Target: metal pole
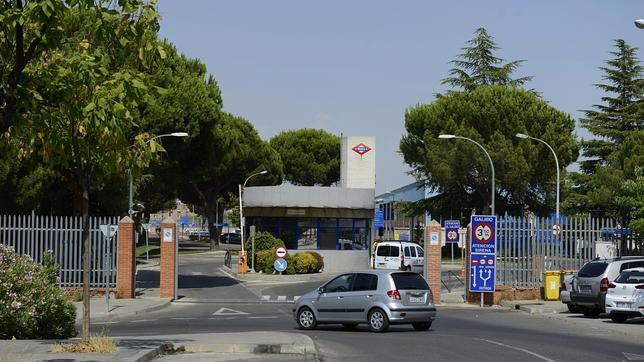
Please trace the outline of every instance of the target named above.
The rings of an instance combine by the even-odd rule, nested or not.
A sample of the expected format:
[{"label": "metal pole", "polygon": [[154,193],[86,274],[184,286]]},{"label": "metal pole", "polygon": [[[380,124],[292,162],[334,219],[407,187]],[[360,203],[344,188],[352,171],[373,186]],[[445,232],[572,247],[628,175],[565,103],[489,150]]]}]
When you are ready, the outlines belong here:
[{"label": "metal pole", "polygon": [[239,184],[239,198],[240,218],[241,239],[241,248],[242,256],[244,253],[244,234],[243,215],[242,194],[242,186],[243,185]]},{"label": "metal pole", "polygon": [[148,229],[145,230],[146,234],[146,262],[149,262],[149,233]]},{"label": "metal pole", "polygon": [[[128,210],[128,214],[132,219],[133,215],[133,182],[132,169],[130,168],[128,169],[129,183],[129,193]],[[136,159],[136,154],[135,157]]]}]

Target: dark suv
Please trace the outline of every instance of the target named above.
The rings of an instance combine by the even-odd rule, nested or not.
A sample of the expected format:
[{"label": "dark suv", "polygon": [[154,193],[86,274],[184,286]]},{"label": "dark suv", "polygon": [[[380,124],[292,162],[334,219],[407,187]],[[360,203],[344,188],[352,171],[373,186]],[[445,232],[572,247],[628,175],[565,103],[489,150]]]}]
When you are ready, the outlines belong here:
[{"label": "dark suv", "polygon": [[644,256],[638,256],[634,257],[621,257],[610,259],[596,259],[589,262],[584,265],[573,279],[572,288],[570,293],[571,303],[577,306],[580,311],[586,316],[597,316],[601,313],[605,312],[605,299],[609,286],[610,282],[614,281],[622,270],[639,267],[644,267]]}]

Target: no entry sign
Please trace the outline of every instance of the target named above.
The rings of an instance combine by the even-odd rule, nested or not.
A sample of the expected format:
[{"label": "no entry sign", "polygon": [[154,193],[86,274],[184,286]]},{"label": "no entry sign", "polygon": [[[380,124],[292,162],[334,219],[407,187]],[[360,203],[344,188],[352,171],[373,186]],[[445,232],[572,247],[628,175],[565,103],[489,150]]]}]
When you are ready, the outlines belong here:
[{"label": "no entry sign", "polygon": [[288,253],[285,247],[280,247],[276,248],[275,254],[277,258],[285,258],[288,254]]}]

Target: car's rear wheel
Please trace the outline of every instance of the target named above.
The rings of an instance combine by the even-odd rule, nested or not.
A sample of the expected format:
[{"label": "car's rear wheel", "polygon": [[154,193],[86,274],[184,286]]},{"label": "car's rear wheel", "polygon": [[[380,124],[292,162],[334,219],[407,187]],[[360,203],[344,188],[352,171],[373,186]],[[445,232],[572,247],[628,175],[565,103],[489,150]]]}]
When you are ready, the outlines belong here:
[{"label": "car's rear wheel", "polygon": [[626,321],[628,317],[627,315],[623,314],[621,314],[611,313],[610,317],[612,321],[618,323],[622,323]]},{"label": "car's rear wheel", "polygon": [[297,318],[298,325],[300,329],[307,330],[311,330],[315,328],[317,324],[317,321],[315,316],[311,309],[307,307],[303,307],[298,311]]},{"label": "car's rear wheel", "polygon": [[347,329],[351,330],[356,328],[358,324],[359,323],[343,323],[342,326],[346,329]]},{"label": "car's rear wheel", "polygon": [[383,332],[387,330],[389,326],[389,322],[387,314],[381,309],[375,308],[369,313],[368,320],[370,329],[374,332]]},{"label": "car's rear wheel", "polygon": [[432,324],[431,320],[430,322],[422,322],[412,323],[413,328],[418,331],[425,331],[429,330]]},{"label": "car's rear wheel", "polygon": [[571,303],[568,303],[567,306],[569,312],[573,313],[577,313],[579,312],[579,308],[575,305]]}]

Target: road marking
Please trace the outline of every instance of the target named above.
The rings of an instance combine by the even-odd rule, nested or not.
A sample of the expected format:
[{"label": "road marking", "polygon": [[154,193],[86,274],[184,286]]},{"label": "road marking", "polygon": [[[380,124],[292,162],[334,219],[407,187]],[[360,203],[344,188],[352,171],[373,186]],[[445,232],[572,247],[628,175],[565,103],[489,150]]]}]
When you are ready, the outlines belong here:
[{"label": "road marking", "polygon": [[191,275],[202,276],[206,274],[202,272],[192,272]]},{"label": "road marking", "polygon": [[172,318],[170,319],[177,320],[194,320],[198,318],[194,317],[174,317],[176,318]]},{"label": "road marking", "polygon": [[228,308],[220,308],[215,312],[211,315],[245,315],[249,314],[249,313]]},{"label": "road marking", "polygon": [[93,322],[91,323],[95,325],[108,324],[115,324],[120,322],[117,321],[109,321],[105,322]]},{"label": "road marking", "polygon": [[213,318],[211,317],[207,319],[212,320],[233,320],[238,318],[235,317],[229,317]]},{"label": "road marking", "polygon": [[131,323],[138,323],[149,322],[156,321],[156,319],[143,319],[139,320],[133,320],[129,322]]},{"label": "road marking", "polygon": [[281,302],[286,301],[286,296],[278,296],[277,299],[278,302]]},{"label": "road marking", "polygon": [[250,316],[252,317],[247,317],[247,319],[273,319],[280,318],[277,316]]},{"label": "road marking", "polygon": [[523,348],[513,346],[490,340],[484,339],[479,339],[479,340],[494,344],[508,348],[524,352],[534,356],[545,361],[551,362],[555,362],[553,360],[541,355]]},{"label": "road marking", "polygon": [[632,353],[622,352],[623,355],[630,361],[644,361],[644,355],[636,354]]},{"label": "road marking", "polygon": [[270,300],[270,296],[268,295],[262,295],[261,299],[262,301],[266,301]]},{"label": "road marking", "polygon": [[294,300],[293,298],[294,302],[298,300],[301,296],[294,296]]}]

